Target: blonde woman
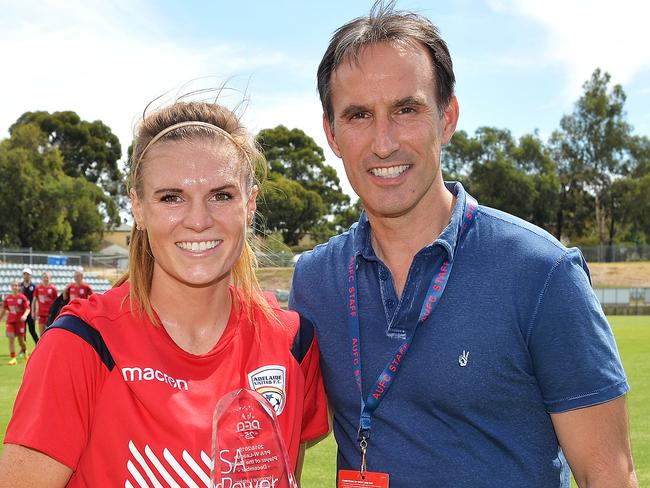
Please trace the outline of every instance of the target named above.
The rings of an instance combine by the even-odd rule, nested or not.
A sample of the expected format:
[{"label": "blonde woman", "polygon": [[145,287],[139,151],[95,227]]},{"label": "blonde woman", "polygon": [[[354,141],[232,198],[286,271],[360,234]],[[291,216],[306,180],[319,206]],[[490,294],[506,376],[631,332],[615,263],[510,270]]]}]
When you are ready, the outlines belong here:
[{"label": "blonde woman", "polygon": [[[217,104],[177,103],[147,116],[137,129],[130,171],[130,194],[135,224],[131,237],[129,272],[111,291],[69,304],[48,331],[29,363],[8,429],[0,469],[1,487],[205,486],[209,470],[212,413],[216,402],[226,393],[240,387],[253,388],[255,375],[269,367],[278,372],[277,385],[282,394],[274,406],[292,466],[299,472],[301,445],[328,432],[326,405],[312,326],[293,313],[272,308],[261,293],[254,274],[254,258],[245,236],[256,209],[256,167],[265,161],[233,112]],[[40,373],[47,370],[46,382]]]}]

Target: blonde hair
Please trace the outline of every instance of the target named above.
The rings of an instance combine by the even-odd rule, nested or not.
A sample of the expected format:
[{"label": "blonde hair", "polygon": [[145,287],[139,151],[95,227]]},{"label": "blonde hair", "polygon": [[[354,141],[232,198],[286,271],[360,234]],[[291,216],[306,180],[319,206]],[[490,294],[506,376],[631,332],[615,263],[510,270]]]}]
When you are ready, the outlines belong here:
[{"label": "blonde hair", "polygon": [[[145,116],[137,126],[130,161],[130,169],[128,181],[128,191],[134,190],[139,198],[142,194],[142,165],[147,163],[147,150],[158,142],[173,140],[187,140],[199,138],[224,138],[235,145],[242,154],[242,163],[246,180],[246,189],[250,192],[259,179],[265,175],[267,166],[263,155],[248,132],[241,124],[237,116],[226,107],[214,103],[200,102],[177,102]],[[128,271],[117,281],[116,287],[128,280],[130,284],[130,299],[132,312],[135,304],[140,313],[144,312],[154,324],[158,325],[151,306],[150,296],[154,265],[154,259],[146,230],[133,226],[131,233]],[[254,309],[258,307],[267,318],[276,317],[264,296],[256,276],[257,260],[247,237],[241,253],[232,270],[232,281],[235,289],[240,291],[244,307],[250,319],[254,321]],[[240,306],[236,296],[234,296],[235,307]]]}]

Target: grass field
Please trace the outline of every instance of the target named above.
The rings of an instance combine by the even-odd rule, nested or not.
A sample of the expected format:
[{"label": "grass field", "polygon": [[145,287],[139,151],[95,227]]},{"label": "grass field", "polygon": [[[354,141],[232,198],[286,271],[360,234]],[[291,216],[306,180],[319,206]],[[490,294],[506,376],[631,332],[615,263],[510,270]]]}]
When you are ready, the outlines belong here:
[{"label": "grass field", "polygon": [[[609,318],[612,325],[631,387],[631,391],[628,397],[633,451],[640,486],[650,486],[650,316],[613,316]],[[320,443],[307,451],[305,465],[303,470],[302,483],[303,488],[335,487],[335,454],[336,448],[332,435]],[[4,433],[9,420],[15,396],[21,381],[25,362],[13,367],[5,365],[8,359],[6,341],[2,341],[1,351],[5,353],[0,356],[0,439],[4,438]]]}]

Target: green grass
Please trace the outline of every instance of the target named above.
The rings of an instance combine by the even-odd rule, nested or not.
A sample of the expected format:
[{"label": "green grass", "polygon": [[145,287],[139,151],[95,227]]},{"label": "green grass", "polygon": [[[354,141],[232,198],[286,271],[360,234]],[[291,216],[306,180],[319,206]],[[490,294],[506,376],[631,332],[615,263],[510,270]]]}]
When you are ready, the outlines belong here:
[{"label": "green grass", "polygon": [[[640,486],[650,486],[650,316],[612,316],[608,318],[612,325],[631,388],[628,398],[633,454]],[[302,488],[335,487],[335,458],[336,446],[332,436],[307,450],[302,476]],[[11,414],[15,396],[21,381],[24,369],[24,362],[20,362],[18,366],[8,367],[7,343],[5,339],[1,347],[4,354],[0,355],[0,440],[4,438],[4,433]],[[31,339],[27,339],[31,350]]]},{"label": "green grass", "polygon": [[[628,398],[632,446],[635,465],[640,486],[650,486],[650,316],[610,316],[608,318],[613,328],[631,389]],[[331,435],[326,440],[307,450],[302,479],[302,488],[335,487],[335,461],[336,445]]]}]

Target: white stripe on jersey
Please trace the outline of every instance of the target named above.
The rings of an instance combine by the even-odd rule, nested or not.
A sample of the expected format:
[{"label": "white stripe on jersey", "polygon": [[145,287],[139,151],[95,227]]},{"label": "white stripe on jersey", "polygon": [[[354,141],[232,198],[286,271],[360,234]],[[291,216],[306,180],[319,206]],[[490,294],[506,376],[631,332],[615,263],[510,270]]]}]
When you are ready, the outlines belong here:
[{"label": "white stripe on jersey", "polygon": [[183,452],[183,458],[184,460],[205,485],[206,487],[210,487],[210,480],[209,475],[204,472],[198,464],[185,449]]},{"label": "white stripe on jersey", "polygon": [[200,455],[203,462],[205,463],[209,470],[212,470],[214,465],[214,464],[210,457],[202,450]]},{"label": "white stripe on jersey", "polygon": [[164,457],[167,461],[181,478],[186,482],[189,488],[199,488],[199,486],[194,482],[186,471],[182,467],[169,451],[166,447],[163,452]]},{"label": "white stripe on jersey", "polygon": [[163,486],[156,478],[154,474],[146,462],[146,461],[142,455],[137,449],[135,445],[132,441],[129,441],[129,449],[136,460],[140,465],[147,475],[149,479],[155,488],[163,488]]},{"label": "white stripe on jersey", "polygon": [[127,464],[127,468],[128,470],[135,479],[138,484],[140,488],[150,488],[148,484],[146,482],[143,477],[132,462],[130,459]]},{"label": "white stripe on jersey", "polygon": [[145,447],[145,452],[147,456],[171,488],[182,488],[175,481],[161,463],[147,444]]}]

